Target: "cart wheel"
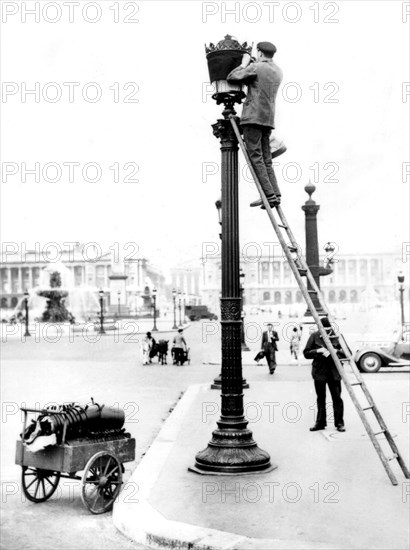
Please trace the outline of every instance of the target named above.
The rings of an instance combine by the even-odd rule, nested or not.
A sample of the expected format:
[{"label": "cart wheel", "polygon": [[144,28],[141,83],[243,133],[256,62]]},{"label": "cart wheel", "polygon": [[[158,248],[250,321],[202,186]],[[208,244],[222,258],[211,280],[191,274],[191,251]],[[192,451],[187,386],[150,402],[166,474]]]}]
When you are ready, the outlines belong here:
[{"label": "cart wheel", "polygon": [[22,486],[24,494],[27,498],[29,500],[37,503],[46,501],[47,499],[51,497],[57,488],[61,474],[58,472],[31,467],[23,466],[22,469]]},{"label": "cart wheel", "polygon": [[112,507],[114,502],[120,491],[122,480],[122,465],[116,456],[104,451],[101,451],[91,457],[86,466],[82,478],[82,501],[92,514],[100,514],[109,511]]}]

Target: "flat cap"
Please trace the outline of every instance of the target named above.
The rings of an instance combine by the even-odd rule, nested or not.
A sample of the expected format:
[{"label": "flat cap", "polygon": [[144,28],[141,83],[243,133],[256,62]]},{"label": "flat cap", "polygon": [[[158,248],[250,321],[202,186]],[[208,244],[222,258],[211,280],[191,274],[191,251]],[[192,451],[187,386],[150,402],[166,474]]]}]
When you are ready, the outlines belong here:
[{"label": "flat cap", "polygon": [[273,55],[275,54],[277,50],[275,46],[275,45],[270,42],[264,41],[266,42],[259,42],[257,45],[257,49],[258,49],[264,53]]}]

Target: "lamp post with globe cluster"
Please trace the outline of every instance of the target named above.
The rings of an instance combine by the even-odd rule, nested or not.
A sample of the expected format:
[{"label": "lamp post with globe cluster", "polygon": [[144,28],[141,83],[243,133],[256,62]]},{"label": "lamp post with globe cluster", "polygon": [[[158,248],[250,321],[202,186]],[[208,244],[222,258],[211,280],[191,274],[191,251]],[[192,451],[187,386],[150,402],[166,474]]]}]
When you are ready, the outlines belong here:
[{"label": "lamp post with globe cluster", "polygon": [[239,220],[238,197],[238,143],[229,117],[236,115],[234,105],[241,102],[245,95],[240,84],[231,85],[225,80],[230,71],[241,64],[243,54],[250,53],[252,48],[245,43],[241,44],[227,34],[216,46],[211,44],[206,50],[210,80],[215,86],[215,93],[213,97],[218,105],[224,104],[223,116],[213,126],[213,133],[221,142],[222,232],[222,245],[221,343],[222,369],[221,416],[206,448],[196,454],[195,465],[189,470],[204,474],[223,474],[232,475],[271,471],[273,467],[268,453],[257,446],[244,414],[242,382],[241,334],[241,299],[239,273]]}]

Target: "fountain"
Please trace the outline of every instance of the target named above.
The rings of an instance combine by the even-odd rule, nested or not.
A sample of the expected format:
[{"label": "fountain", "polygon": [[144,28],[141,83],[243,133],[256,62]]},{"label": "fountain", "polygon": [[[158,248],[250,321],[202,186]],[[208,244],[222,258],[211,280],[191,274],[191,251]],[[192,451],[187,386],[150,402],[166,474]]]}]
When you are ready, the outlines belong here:
[{"label": "fountain", "polygon": [[[84,323],[99,314],[98,288],[89,285],[75,286],[73,273],[61,262],[49,263],[41,272],[38,286],[29,290],[29,300],[30,318],[36,322],[57,323]],[[16,320],[24,309],[24,298],[22,298],[17,305],[12,315]]]},{"label": "fountain", "polygon": [[38,295],[47,298],[47,303],[46,310],[42,313],[41,321],[54,323],[68,321],[74,323],[75,319],[73,315],[68,311],[65,305],[65,299],[68,295],[68,291],[61,289],[61,274],[57,271],[53,271],[50,275],[50,290],[39,290]]}]

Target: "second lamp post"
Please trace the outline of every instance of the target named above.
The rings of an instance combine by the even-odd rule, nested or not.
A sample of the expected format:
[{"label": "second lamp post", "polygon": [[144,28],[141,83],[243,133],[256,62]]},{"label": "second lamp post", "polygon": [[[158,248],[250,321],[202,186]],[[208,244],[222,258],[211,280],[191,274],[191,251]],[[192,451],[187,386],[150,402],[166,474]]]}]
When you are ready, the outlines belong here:
[{"label": "second lamp post", "polygon": [[156,323],[156,298],[157,292],[156,288],[153,288],[152,292],[153,304],[154,314],[153,312],[154,324],[152,329],[153,333],[154,331],[158,331]]}]

